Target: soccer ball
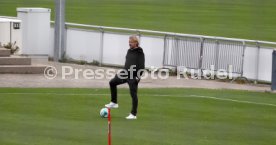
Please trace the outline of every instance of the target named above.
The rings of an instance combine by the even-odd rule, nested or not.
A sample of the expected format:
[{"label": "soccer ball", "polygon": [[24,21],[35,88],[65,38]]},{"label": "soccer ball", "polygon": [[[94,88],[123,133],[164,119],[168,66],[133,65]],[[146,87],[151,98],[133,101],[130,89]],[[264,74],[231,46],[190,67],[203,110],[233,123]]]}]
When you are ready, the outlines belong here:
[{"label": "soccer ball", "polygon": [[108,116],[108,109],[106,108],[102,108],[100,111],[100,116],[104,118],[107,118]]}]

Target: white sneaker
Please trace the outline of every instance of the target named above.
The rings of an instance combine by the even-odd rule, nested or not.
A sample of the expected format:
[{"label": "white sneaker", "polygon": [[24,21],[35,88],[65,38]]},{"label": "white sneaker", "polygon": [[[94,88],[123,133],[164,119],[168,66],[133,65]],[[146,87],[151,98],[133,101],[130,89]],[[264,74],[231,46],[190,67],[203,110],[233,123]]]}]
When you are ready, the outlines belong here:
[{"label": "white sneaker", "polygon": [[126,119],[131,120],[137,119],[137,117],[130,113],[129,116],[126,117]]},{"label": "white sneaker", "polygon": [[116,103],[110,102],[110,103],[105,105],[105,107],[112,109],[110,108],[118,108],[120,106]]}]

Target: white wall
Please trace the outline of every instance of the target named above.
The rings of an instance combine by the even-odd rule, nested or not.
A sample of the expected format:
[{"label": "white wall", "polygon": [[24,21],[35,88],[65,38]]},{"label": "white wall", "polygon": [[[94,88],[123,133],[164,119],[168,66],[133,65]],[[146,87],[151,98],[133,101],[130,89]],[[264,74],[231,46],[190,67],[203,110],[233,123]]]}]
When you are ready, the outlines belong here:
[{"label": "white wall", "polygon": [[[244,76],[249,79],[258,80],[264,81],[271,82],[272,68],[272,55],[273,49],[263,48],[258,49],[257,47],[246,47],[245,52],[244,62],[244,66],[243,70],[244,72]],[[258,59],[258,53],[259,55],[259,62]]]},{"label": "white wall", "polygon": [[245,50],[244,60],[243,73],[245,74],[243,74],[246,78],[251,79],[257,79],[257,72],[256,74],[257,68],[257,62],[258,62],[257,60],[258,48],[254,47],[246,47]]},{"label": "white wall", "polygon": [[[92,31],[80,29],[73,29],[71,28],[67,30],[67,35],[66,46],[67,56],[73,58],[77,60],[84,60],[90,62],[94,60],[100,61],[101,37],[101,33],[96,31]],[[248,46],[245,49],[243,76],[249,79],[271,82],[272,59],[272,55],[273,49],[261,48],[259,52],[257,48]],[[125,56],[129,47],[128,44],[128,39],[130,34],[113,33],[109,33],[105,32],[103,38],[104,38],[103,49],[103,64],[120,65],[124,65]],[[145,55],[145,61],[146,67],[149,67],[153,66],[158,67],[163,67],[164,37],[148,36],[141,36],[140,41],[141,47],[143,48]],[[51,32],[51,40],[50,55],[53,56],[54,44],[54,30],[52,27]],[[257,68],[257,60],[258,52],[259,54],[259,68]],[[172,46],[171,42],[167,45]],[[167,58],[170,60],[170,56]],[[257,69],[258,71],[258,77],[257,74]],[[171,47],[168,48],[171,49]]]},{"label": "white wall", "polygon": [[103,63],[108,64],[120,65],[124,65],[125,58],[127,51],[129,47],[128,40],[129,42],[129,35],[123,34],[105,33],[104,34],[103,54]]},{"label": "white wall", "polygon": [[54,27],[51,27],[50,32],[50,38],[49,42],[50,40],[49,45],[49,55],[48,53],[49,57],[54,57],[54,41],[55,37],[54,39],[55,34],[55,30]]},{"label": "white wall", "polygon": [[0,22],[0,41],[2,45],[5,44],[9,43],[10,41],[10,23],[8,22]]},{"label": "white wall", "polygon": [[140,39],[140,43],[145,55],[145,66],[148,67],[154,66],[155,67],[161,67],[163,66],[163,62],[164,44],[164,38],[151,36],[142,36]]},{"label": "white wall", "polygon": [[93,60],[99,61],[100,59],[100,39],[101,33],[93,31],[85,31],[78,29],[73,29],[69,28],[71,29],[67,29],[66,49],[66,56],[78,60],[84,60],[88,62],[93,62]]},{"label": "white wall", "polygon": [[259,71],[258,80],[267,81],[269,81],[270,82],[272,78],[272,56],[273,50],[271,49],[262,48],[261,50],[260,48],[260,54],[259,65],[259,69],[258,69]]},{"label": "white wall", "polygon": [[[84,60],[90,62],[94,60],[100,61],[101,47],[101,33],[96,31],[90,31],[86,30],[69,28],[67,29],[66,50],[66,56],[78,60]],[[118,34],[105,32],[103,36],[103,54],[102,61],[104,64],[117,65],[124,65],[126,53],[129,48],[128,39],[131,34]],[[158,37],[142,36],[140,40],[141,47],[142,47],[145,54],[145,59],[146,59],[145,63],[146,67],[152,67],[150,66],[160,67],[162,66],[164,47],[164,40],[162,37]],[[54,45],[53,44],[54,39],[52,39],[51,47],[52,46],[51,50],[53,50]],[[54,36],[54,33],[51,34]]]}]

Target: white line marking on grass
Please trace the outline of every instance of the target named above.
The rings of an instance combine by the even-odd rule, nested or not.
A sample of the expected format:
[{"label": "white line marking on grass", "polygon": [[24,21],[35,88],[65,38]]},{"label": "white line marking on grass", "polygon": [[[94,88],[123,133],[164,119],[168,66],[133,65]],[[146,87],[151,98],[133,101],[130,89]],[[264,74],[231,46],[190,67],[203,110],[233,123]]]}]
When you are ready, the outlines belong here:
[{"label": "white line marking on grass", "polygon": [[71,96],[75,96],[88,95],[92,96],[103,95],[111,95],[109,94],[84,94],[78,93],[80,94],[70,93],[0,93],[1,96],[1,94],[8,95],[57,95],[68,96],[66,95]]},{"label": "white line marking on grass", "polygon": [[240,103],[253,104],[258,105],[271,106],[276,107],[276,106],[275,104],[263,103],[254,102],[248,101],[237,100],[233,99],[221,98],[208,96],[194,95],[189,95],[193,97],[204,98],[211,99],[224,101],[228,101]]},{"label": "white line marking on grass", "polygon": [[[6,95],[62,95],[75,96],[73,95],[78,96],[85,95],[92,96],[105,95],[110,96],[110,92],[109,94],[90,94],[92,93],[87,94],[83,93],[84,94],[80,93],[0,93],[1,96],[1,94]],[[171,96],[173,95],[157,94],[143,94],[141,95],[156,96]],[[118,95],[129,95],[131,94],[122,93],[118,93]],[[138,95],[140,95],[139,93]]]},{"label": "white line marking on grass", "polygon": [[[170,97],[187,98],[191,97],[192,98],[201,98],[217,100],[226,101],[234,102],[238,103],[242,103],[258,105],[269,106],[276,107],[276,104],[263,103],[248,101],[238,100],[225,98],[221,98],[209,96],[195,95],[184,95],[178,94],[178,95],[160,94],[139,94],[139,95],[156,96]],[[110,94],[104,94],[106,93],[98,94],[94,94],[88,93],[90,94],[72,93],[0,93],[0,95],[4,94],[5,95],[52,95],[73,96],[79,96],[83,95],[94,96],[110,96]],[[129,95],[131,94],[121,93],[118,95]]]}]

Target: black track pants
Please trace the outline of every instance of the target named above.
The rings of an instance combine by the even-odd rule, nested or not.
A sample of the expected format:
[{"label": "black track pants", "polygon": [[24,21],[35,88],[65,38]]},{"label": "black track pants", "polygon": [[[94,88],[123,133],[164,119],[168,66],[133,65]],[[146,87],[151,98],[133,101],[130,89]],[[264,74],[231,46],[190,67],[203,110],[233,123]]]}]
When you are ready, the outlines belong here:
[{"label": "black track pants", "polygon": [[124,84],[124,83],[128,83],[130,91],[130,94],[132,98],[132,108],[131,113],[136,116],[137,112],[138,104],[138,100],[137,93],[138,85],[139,81],[136,79],[125,79],[120,78],[116,75],[111,81],[110,79],[109,85],[110,83],[111,97],[111,101],[115,103],[117,103],[117,85]]}]

